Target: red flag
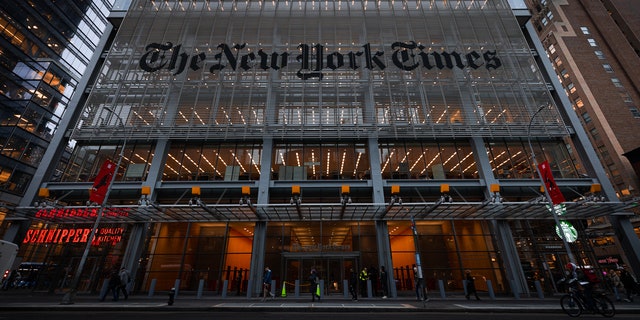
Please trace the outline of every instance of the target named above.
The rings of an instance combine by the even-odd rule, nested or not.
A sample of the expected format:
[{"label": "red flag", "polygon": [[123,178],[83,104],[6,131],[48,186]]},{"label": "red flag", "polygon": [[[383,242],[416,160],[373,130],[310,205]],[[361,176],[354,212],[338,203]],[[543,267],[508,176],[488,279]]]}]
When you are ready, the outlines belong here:
[{"label": "red flag", "polygon": [[106,160],[103,164],[94,182],[93,186],[91,190],[89,200],[93,202],[100,204],[104,201],[109,184],[111,183],[112,177],[115,172],[116,164],[110,160]]},{"label": "red flag", "polygon": [[552,202],[554,206],[555,205],[562,203],[566,201],[564,197],[556,183],[553,177],[548,161],[543,161],[545,162],[539,164],[538,166],[542,179],[545,183],[547,192],[548,192]]}]

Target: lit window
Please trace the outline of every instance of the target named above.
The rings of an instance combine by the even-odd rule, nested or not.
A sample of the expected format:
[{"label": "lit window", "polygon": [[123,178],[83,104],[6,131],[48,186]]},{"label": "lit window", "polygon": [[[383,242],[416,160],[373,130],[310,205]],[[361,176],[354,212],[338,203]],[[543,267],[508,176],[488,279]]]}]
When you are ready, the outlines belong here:
[{"label": "lit window", "polygon": [[569,75],[567,70],[565,69],[563,69],[560,74],[561,74],[562,77],[566,79],[569,78]]},{"label": "lit window", "polygon": [[590,38],[588,39],[587,39],[589,43],[590,46],[595,47],[597,46],[597,44],[595,40],[591,38]]},{"label": "lit window", "polygon": [[583,34],[588,35],[590,34],[588,27],[580,27],[581,30]]},{"label": "lit window", "polygon": [[551,54],[555,53],[556,49],[555,51],[555,47],[554,44],[550,44],[552,45],[549,45],[548,50]]},{"label": "lit window", "polygon": [[547,12],[546,17],[550,20],[552,20],[554,16],[553,15],[552,11],[548,11],[550,12]]},{"label": "lit window", "polygon": [[611,73],[613,72],[613,70],[610,64],[603,64],[603,68],[604,68],[606,72]]},{"label": "lit window", "polygon": [[558,66],[561,66],[563,63],[561,59],[559,58],[561,57],[557,57],[554,59],[554,63]]},{"label": "lit window", "polygon": [[578,108],[582,108],[584,105],[583,101],[579,98],[580,99],[575,100],[575,104]]},{"label": "lit window", "polygon": [[621,88],[623,87],[622,84],[618,78],[612,78],[611,80],[615,87]]}]

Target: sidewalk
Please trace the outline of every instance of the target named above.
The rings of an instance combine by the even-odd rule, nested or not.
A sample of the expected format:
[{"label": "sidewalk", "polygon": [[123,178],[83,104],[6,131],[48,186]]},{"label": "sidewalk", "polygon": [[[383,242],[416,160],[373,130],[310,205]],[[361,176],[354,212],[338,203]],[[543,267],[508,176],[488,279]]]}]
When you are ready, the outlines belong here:
[{"label": "sidewalk", "polygon": [[[407,297],[385,299],[377,298],[365,298],[355,302],[341,296],[326,296],[321,301],[312,303],[308,297],[278,297],[262,302],[260,298],[205,296],[199,299],[194,295],[185,294],[178,296],[173,305],[168,306],[168,296],[158,295],[151,297],[144,295],[132,295],[126,300],[99,302],[97,295],[78,295],[70,305],[61,305],[63,294],[55,294],[3,291],[0,295],[0,311],[32,310],[45,311],[84,311],[107,310],[112,312],[123,311],[162,311],[173,310],[196,311],[210,311],[299,312],[309,311],[318,312],[369,312],[374,310],[378,312],[478,312],[509,313],[513,312],[542,313],[562,313],[558,296],[543,298],[528,298],[500,297],[493,300],[483,296],[481,301],[467,300],[462,296],[448,296],[444,299],[432,295],[430,301],[424,303]],[[633,302],[614,302],[617,314],[640,314],[640,296]]]}]

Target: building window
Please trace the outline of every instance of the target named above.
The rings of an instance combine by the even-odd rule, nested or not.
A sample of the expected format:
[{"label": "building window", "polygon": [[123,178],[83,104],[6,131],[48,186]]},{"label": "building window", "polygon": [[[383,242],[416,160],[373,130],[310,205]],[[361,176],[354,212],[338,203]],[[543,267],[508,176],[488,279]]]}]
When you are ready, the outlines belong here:
[{"label": "building window", "polygon": [[596,141],[600,140],[599,133],[597,129],[598,128],[594,128],[590,130],[590,133],[594,141]]},{"label": "building window", "polygon": [[621,82],[618,78],[612,78],[611,80],[615,87],[622,88],[623,86]]},{"label": "building window", "polygon": [[548,50],[550,54],[554,54],[556,50],[554,44],[552,44],[548,46]]},{"label": "building window", "polygon": [[591,38],[587,39],[590,46],[595,47],[597,46],[597,44],[595,40]]},{"label": "building window", "polygon": [[604,53],[602,51],[598,50],[597,50],[593,52],[595,53],[594,54],[598,57],[597,58],[601,60],[605,59]]},{"label": "building window", "polygon": [[610,64],[603,64],[603,67],[607,73],[612,73],[613,71],[613,70]]},{"label": "building window", "polygon": [[625,103],[633,103],[633,100],[629,93],[625,92],[623,92],[619,94]]},{"label": "building window", "polygon": [[554,16],[552,11],[548,11],[550,12],[547,12],[546,17],[550,22],[552,20]]},{"label": "building window", "polygon": [[576,101],[575,99],[575,104],[578,108],[582,108],[584,105],[584,103],[579,97]]},{"label": "building window", "polygon": [[478,172],[475,159],[471,147],[468,143],[456,141],[457,142],[423,143],[382,143],[380,147],[381,171],[383,179],[478,179]]},{"label": "building window", "polygon": [[567,70],[565,69],[563,69],[560,73],[562,77],[562,78],[566,79],[569,78],[569,75]]},{"label": "building window", "polygon": [[562,65],[563,63],[561,59],[559,58],[561,57],[556,57],[554,60],[554,62],[558,67]]},{"label": "building window", "polygon": [[570,93],[575,93],[576,91],[576,89],[573,83],[569,83],[567,86],[567,91]]},{"label": "building window", "polygon": [[587,124],[591,122],[591,119],[588,113],[587,114],[586,112],[582,114],[582,118],[583,118],[585,124]]},{"label": "building window", "polygon": [[629,109],[631,112],[634,118],[640,118],[640,111],[635,107],[633,107]]}]

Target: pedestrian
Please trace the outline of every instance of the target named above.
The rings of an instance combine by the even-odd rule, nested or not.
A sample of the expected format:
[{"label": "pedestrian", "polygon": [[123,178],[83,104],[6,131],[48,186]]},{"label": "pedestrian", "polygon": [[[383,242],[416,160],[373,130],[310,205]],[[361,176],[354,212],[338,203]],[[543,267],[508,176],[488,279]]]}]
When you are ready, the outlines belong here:
[{"label": "pedestrian", "polygon": [[415,264],[413,264],[414,278],[415,285],[416,291],[417,301],[429,301],[422,273],[422,270],[418,268]]},{"label": "pedestrian", "polygon": [[480,300],[477,293],[475,285],[475,280],[473,276],[472,277],[471,272],[470,270],[466,270],[465,275],[466,273],[466,286],[467,292],[465,296],[467,300],[470,300],[470,296],[471,294],[475,295],[476,300]]},{"label": "pedestrian", "polygon": [[104,301],[109,292],[112,292],[113,296],[112,301],[118,301],[118,289],[120,285],[120,278],[119,274],[115,269],[110,275],[110,277],[108,283],[108,288],[103,294],[100,300],[101,302]]},{"label": "pedestrian", "polygon": [[633,300],[633,295],[636,284],[636,282],[632,275],[625,269],[622,269],[621,272],[620,276],[620,280],[622,284],[624,287],[627,298],[623,300],[626,302],[632,302]]},{"label": "pedestrian", "polygon": [[383,299],[386,299],[389,293],[388,292],[388,275],[384,266],[381,266],[380,269],[380,278],[381,286],[383,293]]},{"label": "pedestrian", "polygon": [[354,270],[351,266],[350,271],[349,291],[351,294],[353,302],[354,301],[358,301],[357,292],[358,276],[356,272]]},{"label": "pedestrian", "polygon": [[318,294],[319,288],[319,278],[316,269],[312,269],[310,273],[309,279],[310,287],[310,292],[312,296],[312,303],[313,301],[314,303],[317,296],[319,303],[320,301],[320,295]]},{"label": "pedestrian", "polygon": [[620,293],[619,293],[622,288],[622,283],[618,274],[616,270],[612,269],[610,269],[608,274],[607,275],[608,283],[610,286],[613,292],[617,302],[621,301]]},{"label": "pedestrian", "polygon": [[129,272],[126,268],[122,267],[119,273],[120,280],[120,284],[118,288],[118,290],[122,292],[124,296],[124,299],[127,300],[128,298],[128,285],[131,281],[131,277]]},{"label": "pedestrian", "polygon": [[367,297],[367,281],[369,278],[367,267],[364,267],[361,271],[359,275],[360,293],[362,297]]},{"label": "pedestrian", "polygon": [[263,296],[262,301],[265,301],[268,296],[272,296],[270,297],[273,298],[276,296],[270,290],[271,286],[272,272],[268,266],[264,268],[263,281]]},{"label": "pedestrian", "polygon": [[374,266],[372,266],[368,268],[368,277],[371,282],[372,296],[375,297],[377,296],[378,285],[379,275],[377,268]]}]

